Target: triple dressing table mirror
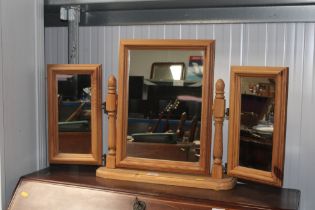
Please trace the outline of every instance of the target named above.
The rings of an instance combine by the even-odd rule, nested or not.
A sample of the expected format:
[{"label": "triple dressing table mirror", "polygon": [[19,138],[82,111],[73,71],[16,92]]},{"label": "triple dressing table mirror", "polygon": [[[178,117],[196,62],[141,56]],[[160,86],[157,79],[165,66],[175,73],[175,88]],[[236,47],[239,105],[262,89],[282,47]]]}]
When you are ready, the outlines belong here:
[{"label": "triple dressing table mirror", "polygon": [[[116,91],[116,80],[113,76],[109,78],[108,95],[106,101],[106,108],[108,113],[109,123],[108,140],[109,148],[106,161],[106,167],[102,167],[97,170],[97,176],[105,178],[157,183],[176,185],[176,181],[180,185],[190,182],[190,186],[203,188],[224,189],[232,188],[235,182],[234,178],[222,177],[222,155],[219,151],[214,163],[218,166],[219,176],[211,179],[210,166],[210,159],[212,115],[214,53],[214,40],[122,40],[120,47],[120,60],[118,84],[118,95]],[[221,103],[220,114],[224,107],[224,103]],[[224,85],[219,85],[219,88],[224,89]],[[219,94],[223,96],[223,89]],[[222,137],[217,139],[222,142]],[[222,96],[219,100],[224,101]],[[219,143],[216,147],[221,147]]]},{"label": "triple dressing table mirror", "polygon": [[[216,82],[214,99],[212,104],[212,97],[214,50],[214,41],[178,41],[173,40],[139,41],[121,41],[118,94],[116,90],[117,84],[115,76],[109,76],[106,109],[108,116],[108,150],[106,158],[106,166],[98,168],[95,175],[96,166],[63,166],[55,164],[47,168],[22,177],[19,182],[9,205],[9,209],[51,209],[55,208],[68,209],[79,206],[85,209],[98,209],[102,207],[112,209],[191,209],[224,209],[228,210],[245,209],[276,209],[299,210],[300,190],[282,189],[254,183],[236,183],[236,179],[223,174],[222,165],[222,128],[225,115],[224,82],[220,79]],[[228,173],[233,176],[279,186],[282,182],[288,68],[254,67],[232,67],[231,84]],[[89,164],[99,164],[97,157],[101,157],[99,141],[101,126],[100,65],[48,65],[49,121],[50,163]],[[210,166],[211,126],[214,120],[215,127],[213,142],[213,158],[211,171]],[[83,136],[90,138],[85,138],[86,144],[81,145]],[[75,141],[70,147],[64,143]]]},{"label": "triple dressing table mirror", "polygon": [[48,105],[49,125],[48,129],[49,135],[49,162],[57,164],[77,164],[102,165],[102,124],[101,101],[101,66],[96,64],[52,64],[48,66]]}]

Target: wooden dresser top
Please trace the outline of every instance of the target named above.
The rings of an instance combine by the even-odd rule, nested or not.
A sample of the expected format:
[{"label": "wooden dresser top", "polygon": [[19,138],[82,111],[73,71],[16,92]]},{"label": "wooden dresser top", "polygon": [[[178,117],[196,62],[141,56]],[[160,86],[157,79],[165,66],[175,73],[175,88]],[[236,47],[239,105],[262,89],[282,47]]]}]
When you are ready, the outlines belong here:
[{"label": "wooden dresser top", "polygon": [[77,185],[90,188],[95,188],[116,193],[129,194],[169,200],[180,202],[182,201],[207,205],[212,205],[221,206],[225,208],[250,209],[261,209],[294,210],[299,208],[300,194],[299,190],[279,188],[261,185],[253,183],[247,184],[237,184],[234,189],[225,191],[217,191],[184,187],[168,186],[162,185],[113,180],[99,178],[95,176],[96,167],[86,166],[59,166],[55,165],[50,167],[25,176],[20,179],[25,180],[34,180],[53,183],[60,183],[70,185]]}]

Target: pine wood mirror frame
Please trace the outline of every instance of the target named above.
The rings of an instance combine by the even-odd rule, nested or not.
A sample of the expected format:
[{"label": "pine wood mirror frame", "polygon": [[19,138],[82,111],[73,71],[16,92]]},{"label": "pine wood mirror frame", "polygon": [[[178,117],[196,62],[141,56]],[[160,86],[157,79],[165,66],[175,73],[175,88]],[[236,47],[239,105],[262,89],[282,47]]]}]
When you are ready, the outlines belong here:
[{"label": "pine wood mirror frame", "polygon": [[[101,65],[97,64],[51,64],[47,66],[48,72],[48,131],[49,135],[48,139],[49,143],[49,162],[56,164],[78,164],[101,165],[102,161],[102,124],[101,101],[101,83],[102,79],[101,74]],[[59,124],[60,117],[59,113],[60,99],[58,96],[58,88],[57,75],[83,75],[89,77],[89,93],[90,97],[88,100],[90,104],[90,107],[88,111],[89,121],[89,125],[88,132],[76,132],[77,136],[71,136],[72,140],[78,140],[88,133],[89,147],[88,152],[62,152],[59,146],[61,133],[59,130],[60,122]],[[86,145],[81,145],[84,150]],[[85,103],[87,102],[81,102],[81,105]],[[76,110],[72,113],[78,113]],[[71,145],[75,147],[80,145]],[[71,135],[71,132],[67,133]],[[73,114],[70,116],[73,117]]]},{"label": "pine wood mirror frame", "polygon": [[[160,171],[181,173],[204,174],[210,174],[210,159],[211,137],[211,129],[212,125],[211,121],[212,115],[213,79],[214,57],[214,41],[206,40],[122,40],[120,47],[119,78],[118,81],[118,96],[117,129],[116,160],[116,168],[142,169]],[[142,50],[140,49],[167,50],[199,50],[204,52],[202,88],[201,128],[200,151],[200,157],[199,162],[193,162],[175,161],[159,159],[152,159],[126,156],[126,147],[128,112],[128,78],[129,74],[128,69],[129,54],[130,50]]]},{"label": "pine wood mirror frame", "polygon": [[[229,130],[228,159],[228,175],[240,178],[272,185],[277,186],[282,186],[283,180],[284,154],[285,152],[285,141],[286,119],[287,94],[288,82],[288,68],[282,67],[257,67],[233,66],[231,68],[230,103]],[[274,109],[273,126],[272,140],[271,159],[271,165],[270,170],[262,170],[255,168],[244,166],[240,164],[240,152],[241,106],[243,106],[241,100],[241,83],[241,78],[271,78],[275,82],[275,86],[273,94],[274,96],[274,104],[273,111]]]}]

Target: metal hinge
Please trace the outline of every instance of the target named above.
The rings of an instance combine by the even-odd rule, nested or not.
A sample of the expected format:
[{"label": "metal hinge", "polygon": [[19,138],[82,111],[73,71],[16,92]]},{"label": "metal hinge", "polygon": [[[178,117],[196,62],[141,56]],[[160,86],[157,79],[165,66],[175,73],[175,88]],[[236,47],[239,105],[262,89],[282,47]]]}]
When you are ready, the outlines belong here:
[{"label": "metal hinge", "polygon": [[66,21],[66,20],[71,21],[75,21],[76,19],[79,23],[80,21],[80,6],[78,5],[74,6],[61,6],[60,9],[60,19]]},{"label": "metal hinge", "polygon": [[229,120],[229,116],[230,112],[229,114],[229,108],[226,108],[225,113],[225,119],[228,120]]},{"label": "metal hinge", "polygon": [[106,102],[107,101],[103,102],[101,108],[104,110],[104,114],[108,114],[108,111],[106,109]]},{"label": "metal hinge", "polygon": [[105,167],[106,163],[106,156],[105,152],[102,156],[102,162],[105,164],[103,164]]},{"label": "metal hinge", "polygon": [[274,173],[277,178],[281,180],[283,179],[283,174],[282,170],[277,167],[274,167]]}]

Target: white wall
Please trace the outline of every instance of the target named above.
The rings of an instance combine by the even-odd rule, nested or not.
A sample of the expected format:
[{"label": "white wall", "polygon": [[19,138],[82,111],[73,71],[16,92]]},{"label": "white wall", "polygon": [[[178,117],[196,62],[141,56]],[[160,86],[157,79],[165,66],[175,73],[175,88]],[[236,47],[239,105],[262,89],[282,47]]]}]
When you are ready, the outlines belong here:
[{"label": "white wall", "polygon": [[41,144],[39,139],[42,132],[37,129],[40,107],[46,103],[39,103],[39,94],[37,90],[41,83],[38,82],[39,72],[44,72],[43,66],[43,32],[44,28],[43,23],[43,0],[0,0],[0,24],[1,28],[0,43],[0,125],[0,153],[1,195],[2,201],[0,207],[5,208],[6,203],[8,202],[20,176],[24,175],[38,169],[43,166],[38,159],[43,159],[38,151]]},{"label": "white wall", "polygon": [[[229,89],[230,65],[236,65],[289,66],[289,82],[288,105],[286,149],[284,183],[285,187],[301,189],[302,193],[302,210],[309,210],[314,208],[315,204],[314,196],[315,192],[315,183],[313,179],[315,175],[315,166],[312,162],[315,149],[315,142],[313,136],[315,136],[315,114],[314,109],[315,101],[315,86],[314,59],[315,23],[270,23],[266,24],[226,24],[182,25],[154,25],[132,26],[80,27],[80,53],[79,57],[80,63],[103,63],[103,97],[106,92],[106,81],[111,72],[117,76],[118,68],[118,48],[120,39],[172,39],[216,39],[215,80],[222,78],[226,83],[226,96],[229,96]],[[67,63],[67,28],[45,28],[45,55],[46,63]],[[227,121],[224,126],[224,149],[227,145]],[[107,122],[104,122],[104,141],[107,135]],[[226,149],[223,156],[226,162]]]}]

